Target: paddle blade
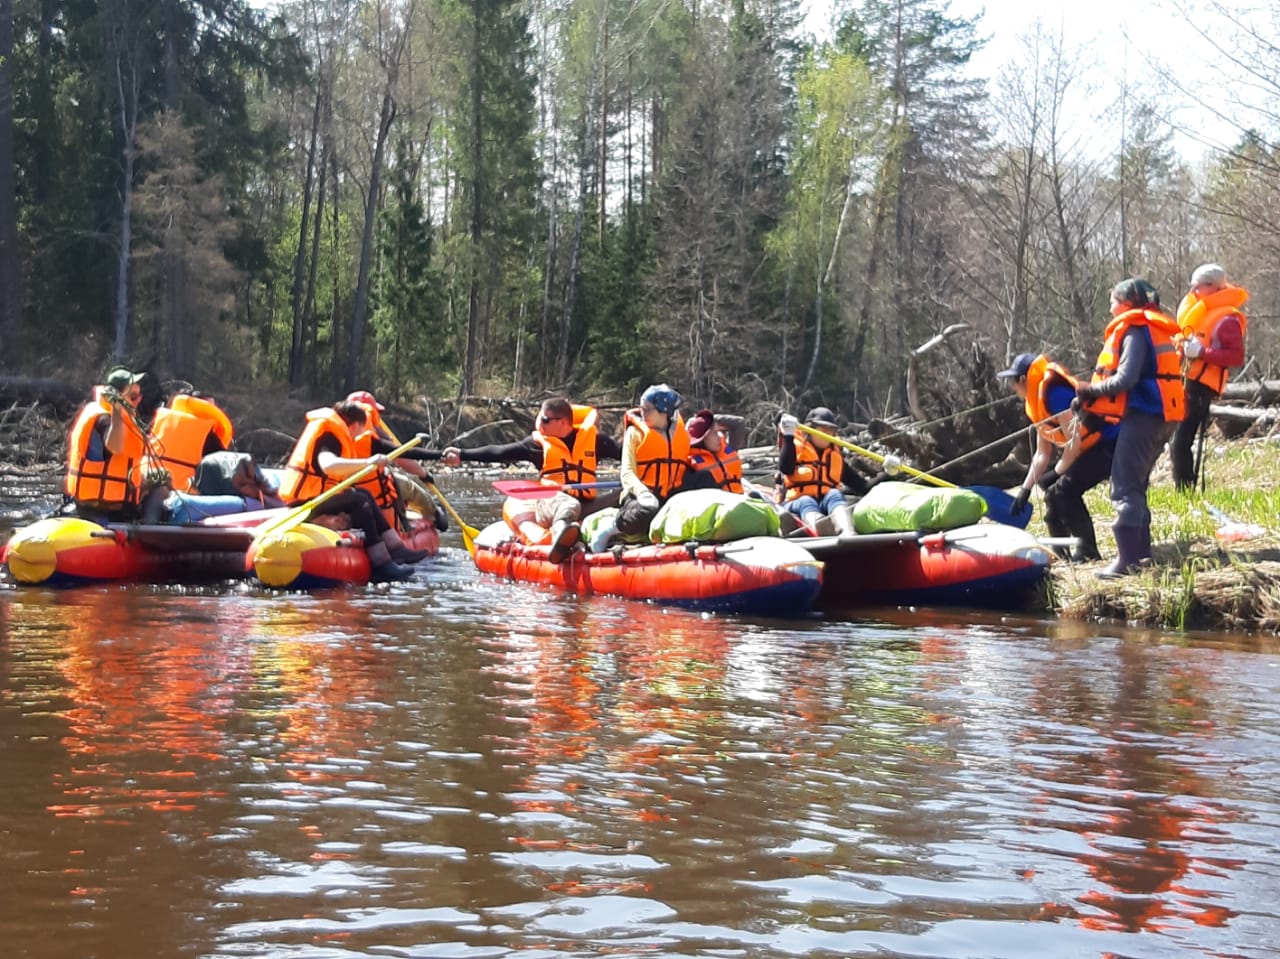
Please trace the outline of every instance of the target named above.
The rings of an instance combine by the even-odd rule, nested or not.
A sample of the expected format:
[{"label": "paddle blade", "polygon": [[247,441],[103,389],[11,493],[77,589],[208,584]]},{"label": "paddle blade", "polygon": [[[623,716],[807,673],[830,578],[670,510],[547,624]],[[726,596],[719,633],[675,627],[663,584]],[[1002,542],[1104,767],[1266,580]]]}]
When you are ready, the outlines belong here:
[{"label": "paddle blade", "polygon": [[1031,519],[1033,512],[1029,501],[1020,512],[1015,510],[1014,498],[1002,488],[993,486],[971,486],[966,488],[976,493],[987,503],[988,509],[987,516],[995,522],[1025,530]]},{"label": "paddle blade", "polygon": [[456,511],[436,485],[432,482],[427,482],[426,484],[459,527],[464,545],[470,555],[474,557],[476,551],[475,540],[479,534],[479,530],[467,524]]},{"label": "paddle blade", "polygon": [[491,485],[495,490],[503,495],[519,499],[530,499],[547,498],[555,495],[563,490],[563,486],[546,484],[533,480],[494,480]]}]

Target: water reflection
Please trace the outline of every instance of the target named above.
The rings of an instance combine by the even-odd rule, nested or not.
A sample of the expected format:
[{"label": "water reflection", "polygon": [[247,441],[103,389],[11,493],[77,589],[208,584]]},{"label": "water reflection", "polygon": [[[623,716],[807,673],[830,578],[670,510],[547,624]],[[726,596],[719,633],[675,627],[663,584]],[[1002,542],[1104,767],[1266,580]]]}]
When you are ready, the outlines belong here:
[{"label": "water reflection", "polygon": [[0,812],[11,841],[0,845],[0,935],[32,958],[186,953],[200,956],[511,955],[971,956],[1193,955],[1267,956],[1280,922],[1273,904],[1280,870],[1280,805],[1273,795],[1280,716],[1274,651],[1116,635],[994,617],[967,620],[905,612],[865,621],[781,623],[710,617],[601,598],[588,601],[480,578],[454,549],[402,587],[311,596],[135,588],[0,594],[0,731],[6,758]]}]

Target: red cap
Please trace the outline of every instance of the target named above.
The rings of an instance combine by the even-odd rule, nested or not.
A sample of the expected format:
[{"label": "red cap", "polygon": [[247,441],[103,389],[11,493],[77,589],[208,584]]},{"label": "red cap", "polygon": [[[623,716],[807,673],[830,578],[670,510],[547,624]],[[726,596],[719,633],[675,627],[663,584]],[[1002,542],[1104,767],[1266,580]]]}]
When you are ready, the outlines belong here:
[{"label": "red cap", "polygon": [[371,407],[379,411],[383,411],[385,407],[377,401],[369,391],[354,391],[347,397],[347,401],[356,403]]}]

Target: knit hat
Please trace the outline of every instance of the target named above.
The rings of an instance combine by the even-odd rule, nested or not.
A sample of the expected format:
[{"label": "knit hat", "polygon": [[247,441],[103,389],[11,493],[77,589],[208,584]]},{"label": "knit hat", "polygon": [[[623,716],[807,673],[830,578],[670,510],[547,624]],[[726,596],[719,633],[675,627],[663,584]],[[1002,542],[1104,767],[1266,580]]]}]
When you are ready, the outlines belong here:
[{"label": "knit hat", "polygon": [[714,429],[715,425],[714,413],[709,409],[702,409],[686,422],[686,427],[691,440],[695,442],[700,442],[710,430]]}]

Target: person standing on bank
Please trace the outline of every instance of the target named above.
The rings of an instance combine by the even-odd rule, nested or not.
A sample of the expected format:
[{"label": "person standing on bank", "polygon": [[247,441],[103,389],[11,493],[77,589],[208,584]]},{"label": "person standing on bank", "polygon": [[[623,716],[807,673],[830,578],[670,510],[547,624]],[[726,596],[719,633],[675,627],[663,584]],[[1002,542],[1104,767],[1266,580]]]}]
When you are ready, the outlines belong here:
[{"label": "person standing on bank", "polygon": [[[1083,495],[1109,477],[1119,428],[1118,421],[1092,417],[1077,417],[1072,408],[1079,383],[1067,370],[1044,355],[1019,354],[1008,369],[998,373],[1024,402],[1025,413],[1036,429],[1036,450],[1011,510],[1016,515],[1026,508],[1033,487],[1037,485],[1044,491],[1045,522],[1051,537],[1073,536],[1079,541],[1073,554],[1065,547],[1055,548],[1061,558],[1081,562],[1100,559],[1092,518]],[[1056,465],[1052,464],[1055,451],[1060,450]]]},{"label": "person standing on bank", "polygon": [[1179,491],[1191,491],[1196,485],[1200,463],[1193,453],[1196,437],[1207,429],[1211,402],[1220,396],[1227,380],[1227,368],[1243,366],[1245,358],[1244,340],[1248,322],[1242,308],[1249,296],[1246,290],[1227,282],[1225,270],[1215,262],[1197,267],[1192,276],[1190,289],[1179,306],[1176,316],[1181,335],[1175,340],[1183,359],[1186,390],[1186,415],[1175,430],[1170,447],[1174,481]]},{"label": "person standing on bank", "polygon": [[1184,395],[1179,355],[1174,342],[1179,330],[1175,320],[1160,310],[1159,294],[1146,280],[1131,278],[1122,281],[1110,292],[1111,316],[1090,385],[1078,387],[1076,395],[1086,415],[1118,420],[1120,425],[1111,471],[1111,499],[1117,510],[1113,528],[1118,554],[1114,562],[1096,574],[1103,579],[1126,575],[1151,558],[1151,517],[1147,501],[1150,472],[1177,423],[1184,417]]}]

